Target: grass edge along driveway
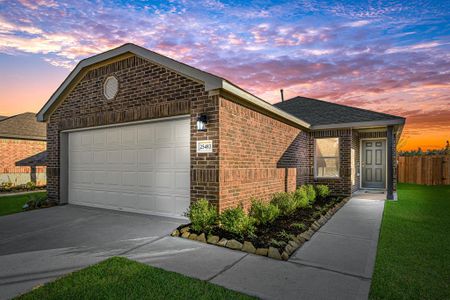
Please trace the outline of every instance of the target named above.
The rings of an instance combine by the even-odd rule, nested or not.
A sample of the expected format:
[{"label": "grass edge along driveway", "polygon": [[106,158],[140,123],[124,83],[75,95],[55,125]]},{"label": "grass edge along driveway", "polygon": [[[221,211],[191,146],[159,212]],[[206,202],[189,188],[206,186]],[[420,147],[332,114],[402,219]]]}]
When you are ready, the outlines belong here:
[{"label": "grass edge along driveway", "polygon": [[16,298],[17,299],[102,299],[255,299],[255,298],[197,279],[153,267],[121,257],[113,257],[97,264],[75,272],[44,285]]},{"label": "grass edge along driveway", "polygon": [[409,184],[398,184],[398,201],[386,201],[382,224],[381,231],[375,267],[369,299],[450,299],[450,186],[428,186]]},{"label": "grass edge along driveway", "polygon": [[47,193],[45,192],[36,192],[32,193],[28,193],[26,194],[14,195],[4,196],[0,195],[0,216],[2,216],[16,213],[25,211],[22,208],[24,204],[28,201],[29,197],[33,195],[44,195]]}]

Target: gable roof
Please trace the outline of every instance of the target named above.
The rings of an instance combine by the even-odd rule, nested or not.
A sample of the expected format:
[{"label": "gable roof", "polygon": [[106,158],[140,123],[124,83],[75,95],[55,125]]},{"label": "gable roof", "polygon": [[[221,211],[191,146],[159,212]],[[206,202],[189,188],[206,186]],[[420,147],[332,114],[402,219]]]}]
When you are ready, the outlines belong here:
[{"label": "gable roof", "polygon": [[281,118],[304,128],[309,128],[310,124],[280,109],[242,89],[221,77],[203,71],[172,59],[134,44],[129,43],[116,48],[80,61],[74,69],[58,88],[38,113],[37,116],[38,121],[46,121],[53,111],[58,105],[59,98],[71,87],[71,83],[77,80],[82,75],[80,72],[89,67],[118,56],[124,55],[130,53],[172,70],[184,76],[204,83],[205,87],[205,91],[210,91],[220,89],[238,97],[252,104]]},{"label": "gable roof", "polygon": [[46,124],[40,123],[42,122],[37,122],[35,113],[27,112],[13,116],[0,120],[0,137],[37,140],[46,140]]},{"label": "gable roof", "polygon": [[311,124],[311,129],[337,128],[350,127],[358,127],[384,125],[403,125],[406,120],[402,117],[368,110],[329,102],[321,100],[303,97],[298,96],[288,100],[274,104],[278,108],[283,110]]}]

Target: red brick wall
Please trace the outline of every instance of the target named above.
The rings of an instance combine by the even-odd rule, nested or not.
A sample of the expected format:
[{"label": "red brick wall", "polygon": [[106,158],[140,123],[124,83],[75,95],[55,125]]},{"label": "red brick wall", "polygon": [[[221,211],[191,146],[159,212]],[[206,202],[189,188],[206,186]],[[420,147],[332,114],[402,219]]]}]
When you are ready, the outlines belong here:
[{"label": "red brick wall", "polygon": [[302,148],[298,141],[303,135],[300,129],[291,126],[229,100],[221,97],[219,114],[220,124],[219,134],[220,138],[219,157],[220,210],[230,207],[234,207],[242,202],[247,208],[252,198],[267,200],[276,192],[293,191],[296,187],[296,169],[300,164]]},{"label": "red brick wall", "polygon": [[[134,56],[98,68],[88,72],[53,113],[48,122],[48,191],[50,200],[59,201],[59,167],[60,131],[62,130],[135,121],[187,114],[191,116],[191,140],[193,145],[197,139],[212,139],[215,147],[214,153],[203,155],[195,155],[195,147],[191,147],[191,198],[195,199],[203,197],[216,202],[218,197],[218,164],[217,151],[218,139],[217,110],[218,100],[217,96],[209,96],[202,84],[182,76],[161,66],[152,63],[146,60]],[[115,98],[107,101],[103,95],[103,82],[110,75],[116,76],[119,82],[119,91]],[[197,114],[207,112],[210,119],[207,132],[197,132],[195,128]]]},{"label": "red brick wall", "polygon": [[[17,174],[21,173],[28,174],[31,172],[31,167],[16,166],[16,162],[17,162],[34,155],[46,150],[46,141],[24,140],[18,139],[0,138],[0,174]],[[45,167],[37,167],[36,170],[37,173],[46,173]],[[45,185],[45,182],[36,182],[40,185]]]},{"label": "red brick wall", "polygon": [[[311,166],[308,178],[308,182],[312,184],[323,184],[328,185],[334,194],[345,195],[351,195],[352,190],[351,179],[351,158],[352,136],[352,129],[337,129],[335,130],[320,130],[312,132],[311,131],[308,146],[308,153],[310,165]],[[324,138],[327,137],[339,137],[340,168],[339,172],[340,174],[339,178],[314,178],[314,138]]]}]

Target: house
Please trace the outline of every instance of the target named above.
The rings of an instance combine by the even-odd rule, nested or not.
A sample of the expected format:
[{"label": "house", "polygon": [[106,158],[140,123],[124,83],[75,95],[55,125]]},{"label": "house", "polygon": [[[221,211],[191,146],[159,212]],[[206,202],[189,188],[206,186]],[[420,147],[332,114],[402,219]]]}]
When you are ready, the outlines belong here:
[{"label": "house", "polygon": [[9,117],[0,117],[0,184],[10,184],[15,186],[32,182],[41,186],[46,184],[45,154],[46,148],[46,124],[37,121],[34,113],[28,112]]},{"label": "house", "polygon": [[155,214],[178,216],[184,213],[192,200],[207,198],[221,210],[242,203],[247,206],[252,198],[268,199],[275,192],[295,190],[297,186],[307,183],[324,183],[329,185],[334,193],[348,195],[361,188],[387,189],[388,198],[392,198],[395,187],[395,145],[400,136],[405,119],[399,117],[338,105],[312,99],[296,98],[274,105],[260,99],[222,78],[192,67],[133,44],[125,45],[83,60],[75,68],[38,113],[38,121],[47,122],[48,150],[48,195],[52,201]]}]

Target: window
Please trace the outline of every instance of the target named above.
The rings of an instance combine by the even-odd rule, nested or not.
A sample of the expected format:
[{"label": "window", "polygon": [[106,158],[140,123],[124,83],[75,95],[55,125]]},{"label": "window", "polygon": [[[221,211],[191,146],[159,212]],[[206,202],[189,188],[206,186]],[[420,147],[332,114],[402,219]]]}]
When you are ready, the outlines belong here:
[{"label": "window", "polygon": [[339,177],[339,138],[321,138],[319,139],[315,139],[315,177],[320,178],[335,178]]}]

